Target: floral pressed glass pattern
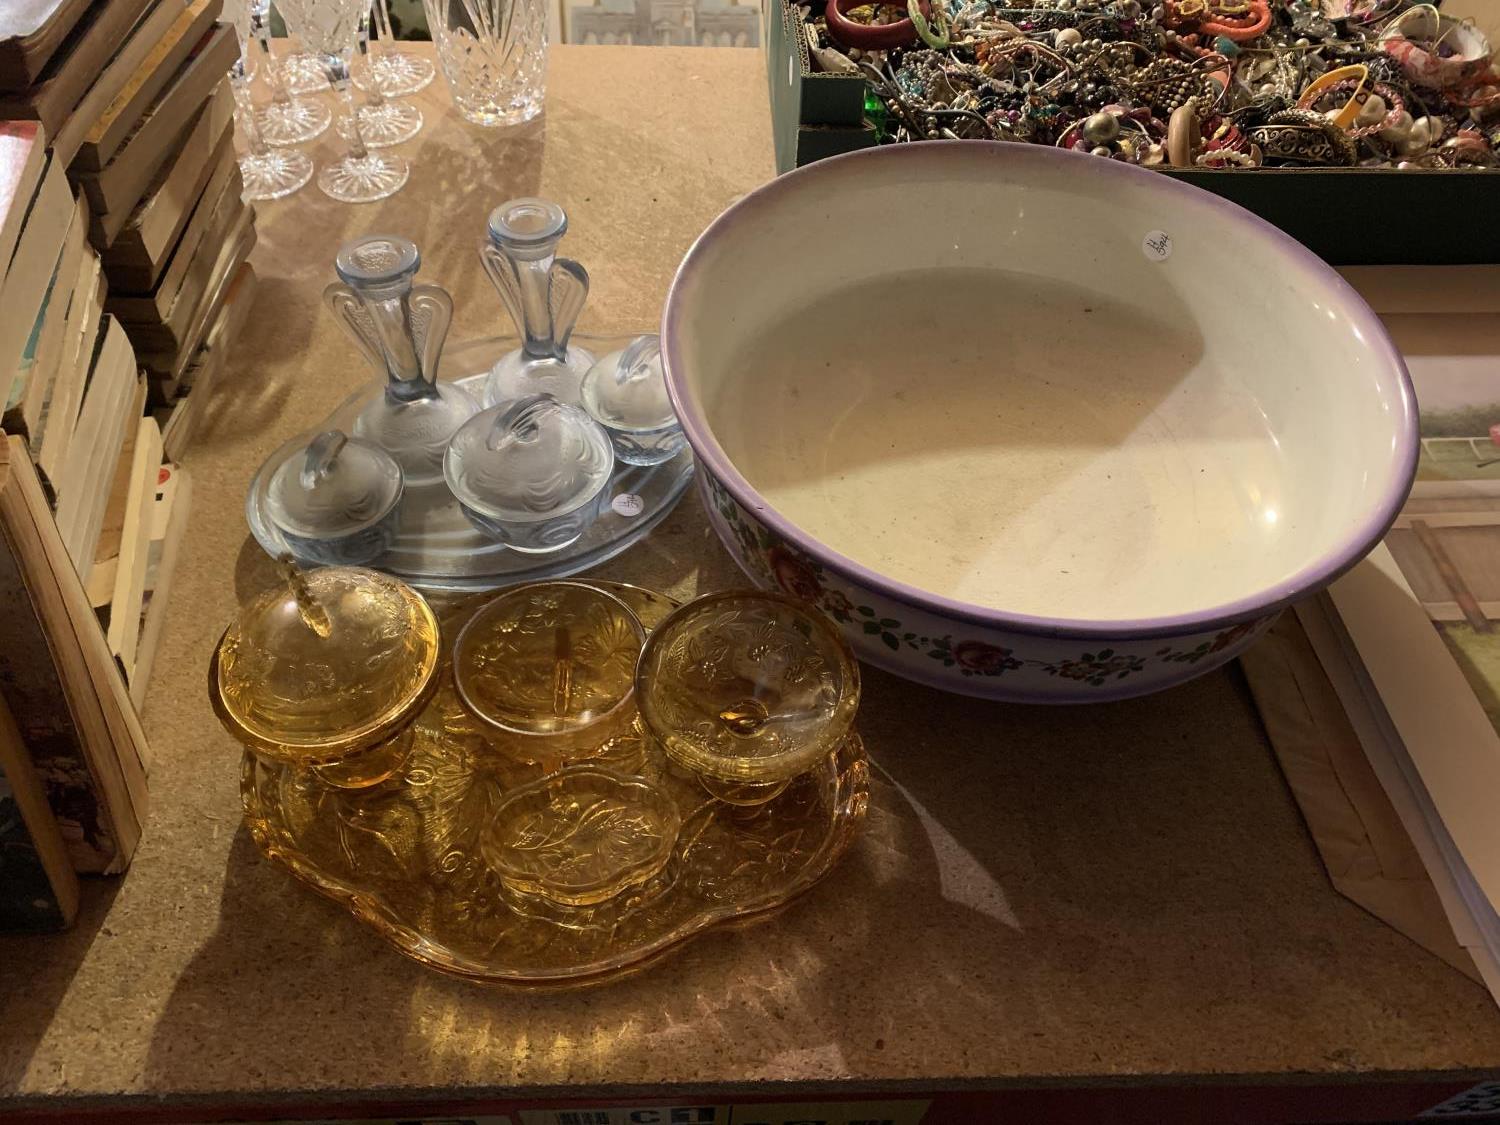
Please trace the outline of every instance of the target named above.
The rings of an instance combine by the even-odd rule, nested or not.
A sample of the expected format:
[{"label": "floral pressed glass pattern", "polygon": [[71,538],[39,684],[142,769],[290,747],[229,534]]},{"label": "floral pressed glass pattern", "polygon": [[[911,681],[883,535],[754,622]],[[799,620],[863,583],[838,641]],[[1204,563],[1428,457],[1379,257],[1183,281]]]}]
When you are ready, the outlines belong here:
[{"label": "floral pressed glass pattern", "polygon": [[[637,781],[669,800],[680,824],[665,864],[654,874],[593,905],[573,905],[508,884],[489,863],[501,810],[530,808],[525,795],[550,776],[548,767],[505,753],[509,737],[467,715],[450,677],[440,671],[436,691],[409,726],[412,754],[388,781],[359,790],[330,787],[313,772],[246,754],[240,787],[248,828],[263,853],[342,906],[408,956],[446,973],[480,981],[535,987],[593,983],[638,970],[701,930],[766,915],[825,875],[853,840],[867,803],[867,763],[857,735],[849,731],[829,755],[793,780],[780,795],[750,813],[709,797],[695,780],[680,773],[635,723],[625,734],[585,751],[588,762],[570,769]],[[604,583],[650,629],[674,608],[668,598],[634,587]],[[442,630],[455,636],[484,602],[476,596],[452,605],[442,616]]]},{"label": "floral pressed glass pattern", "polygon": [[370,748],[358,751],[335,762],[311,767],[319,780],[330,786],[346,789],[360,789],[379,784],[395,775],[409,757],[413,747],[413,734],[409,726]]},{"label": "floral pressed glass pattern", "polygon": [[634,669],[645,637],[642,625],[621,599],[584,583],[556,582],[521,586],[495,597],[476,612],[454,642],[454,680],[461,699],[477,717],[505,731],[523,735],[576,735],[594,728],[604,738],[632,719],[628,705],[634,689]]},{"label": "floral pressed glass pattern", "polygon": [[238,740],[266,758],[302,765],[330,765],[383,742],[407,724],[430,690],[438,663],[439,635],[436,617],[422,597],[405,584],[368,569],[332,567],[301,573],[288,565],[285,585],[264,592],[243,609],[222,637],[210,665],[210,696],[220,720]]},{"label": "floral pressed glass pattern", "polygon": [[681,815],[667,792],[650,781],[590,765],[568,768],[513,791],[500,805],[490,828],[480,840],[485,860],[514,893],[539,896],[567,906],[594,906],[652,878],[666,865],[677,839]]},{"label": "floral pressed glass pattern", "polygon": [[[637,668],[637,692],[643,720],[671,758],[708,779],[751,786],[782,782],[805,770],[827,754],[849,728],[859,701],[858,667],[843,640],[822,615],[811,606],[778,594],[733,591],[700,598],[672,614],[649,638]],[[748,803],[755,790],[741,788],[738,803]]]}]

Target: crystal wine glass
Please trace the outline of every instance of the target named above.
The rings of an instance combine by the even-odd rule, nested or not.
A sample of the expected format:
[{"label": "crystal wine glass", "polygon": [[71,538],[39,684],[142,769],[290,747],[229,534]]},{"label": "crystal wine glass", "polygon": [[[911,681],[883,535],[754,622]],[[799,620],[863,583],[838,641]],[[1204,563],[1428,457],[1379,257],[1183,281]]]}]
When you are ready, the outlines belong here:
[{"label": "crystal wine glass", "polygon": [[[415,137],[423,127],[424,119],[419,109],[407,103],[387,98],[382,73],[377,69],[366,74],[367,84],[355,83],[366,92],[366,104],[358,108],[360,132],[366,148],[381,148],[402,143]],[[369,66],[369,16],[362,21],[359,39],[359,55]]]},{"label": "crystal wine glass", "polygon": [[340,128],[348,143],[348,152],[338,160],[320,169],[317,179],[320,188],[331,197],[342,202],[370,202],[390,196],[404,185],[410,173],[407,163],[398,156],[369,150],[362,139],[349,68],[359,39],[361,22],[366,16],[368,0],[279,0],[279,8],[290,30],[323,59],[331,84],[343,103],[344,118]]},{"label": "crystal wine glass", "polygon": [[404,97],[417,93],[433,81],[436,68],[431,60],[390,46],[395,40],[391,25],[388,0],[374,0],[374,11],[378,38],[388,46],[368,58],[364,66],[356,69],[354,81],[365,92],[378,88],[386,97]]},{"label": "crystal wine glass", "polygon": [[238,160],[243,183],[242,194],[246,200],[263,200],[283,197],[303,187],[313,175],[313,163],[306,153],[292,149],[273,149],[268,147],[259,132],[250,92],[252,72],[249,44],[251,17],[249,0],[225,0],[223,12],[225,19],[234,27],[240,48],[240,56],[231,69],[230,78],[237,109],[237,117],[244,133],[249,151]]},{"label": "crystal wine glass", "polygon": [[265,73],[272,96],[271,102],[256,111],[256,123],[262,139],[270,146],[300,145],[314,139],[325,131],[331,122],[331,112],[322,102],[304,99],[288,88],[283,66],[278,64],[271,52],[269,18],[270,0],[248,0],[249,31],[259,44],[266,62]]}]

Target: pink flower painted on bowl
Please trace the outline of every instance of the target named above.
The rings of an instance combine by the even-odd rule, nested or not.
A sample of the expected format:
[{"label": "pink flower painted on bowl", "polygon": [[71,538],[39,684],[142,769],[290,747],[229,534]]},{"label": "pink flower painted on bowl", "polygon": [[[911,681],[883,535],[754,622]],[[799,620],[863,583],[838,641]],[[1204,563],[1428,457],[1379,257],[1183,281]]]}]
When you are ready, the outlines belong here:
[{"label": "pink flower painted on bowl", "polygon": [[1228,627],[1220,631],[1212,638],[1186,650],[1177,650],[1169,646],[1158,650],[1156,655],[1164,661],[1194,665],[1205,658],[1232,646],[1259,630],[1268,627],[1270,619],[1260,618]]},{"label": "pink flower painted on bowl", "polygon": [[786,593],[809,602],[817,602],[822,592],[816,572],[804,560],[784,546],[774,544],[767,552],[766,556],[773,576],[778,584]]},{"label": "pink flower painted on bowl", "polygon": [[959,642],[952,650],[955,662],[963,669],[979,675],[997,675],[1020,666],[1020,662],[1014,659],[1010,649],[973,640]]},{"label": "pink flower painted on bowl", "polygon": [[822,609],[837,620],[846,623],[852,620],[855,606],[843,592],[831,589],[824,589],[820,605]]},{"label": "pink flower painted on bowl", "polygon": [[843,578],[778,536],[744,510],[712,475],[703,478],[710,513],[718,519],[721,539],[744,568],[765,586],[776,587],[813,604],[839,623],[860,658],[874,660],[880,656],[869,647],[877,644],[905,661],[907,654],[928,658],[939,667],[934,672],[962,678],[954,681],[1019,683],[1015,698],[1039,695],[1036,681],[1043,676],[1089,689],[1100,689],[1101,698],[1111,698],[1122,681],[1161,679],[1161,668],[1178,663],[1206,669],[1217,665],[1268,626],[1275,615],[1228,627],[1211,634],[1171,640],[1151,651],[1120,645],[1074,650],[1061,655],[1027,655],[1032,638],[1018,638],[1024,645],[1009,646],[969,637],[956,640],[951,634],[930,634],[898,604],[877,600],[857,585],[845,587]]}]

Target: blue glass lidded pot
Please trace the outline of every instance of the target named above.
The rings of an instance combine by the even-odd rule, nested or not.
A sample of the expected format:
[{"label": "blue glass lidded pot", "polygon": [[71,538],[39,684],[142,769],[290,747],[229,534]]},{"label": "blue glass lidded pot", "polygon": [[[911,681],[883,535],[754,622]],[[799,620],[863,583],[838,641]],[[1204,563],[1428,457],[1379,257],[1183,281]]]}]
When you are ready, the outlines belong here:
[{"label": "blue glass lidded pot", "polygon": [[386,552],[394,542],[405,483],[401,467],[391,455],[373,443],[331,429],[316,436],[308,445],[294,450],[274,471],[268,486],[268,512],[295,559],[306,564],[356,566],[372,563]]}]

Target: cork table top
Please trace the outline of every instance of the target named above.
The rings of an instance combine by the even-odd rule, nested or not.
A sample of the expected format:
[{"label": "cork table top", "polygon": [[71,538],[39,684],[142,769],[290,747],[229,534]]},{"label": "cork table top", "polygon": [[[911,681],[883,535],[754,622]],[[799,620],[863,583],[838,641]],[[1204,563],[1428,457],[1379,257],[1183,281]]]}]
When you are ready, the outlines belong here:
[{"label": "cork table top", "polygon": [[[555,47],[546,119],[513,135],[480,132],[455,117],[440,81],[420,98],[429,127],[404,149],[414,168],[409,186],[390,200],[359,208],[335,205],[312,188],[259,209],[258,295],[250,324],[184,464],[194,479],[194,508],[144,721],[154,749],[151,818],[134,866],[123,880],[91,883],[79,924],[64,937],[0,939],[0,1099],[172,1100],[204,1094],[244,1102],[382,1091],[457,1097],[512,1090],[739,1087],[764,1083],[925,1084],[1044,1077],[1095,1082],[1126,1076],[1371,1076],[1500,1068],[1500,1014],[1482,989],[1339,896],[1328,883],[1235,668],[1149,699],[1087,708],[1030,709],[952,698],[867,670],[861,724],[875,765],[867,831],[828,880],[763,926],[700,938],[643,976],[589,992],[546,996],[484,990],[419,968],[260,856],[239,822],[239,753],[211,714],[203,683],[210,650],[237,603],[272,582],[271,566],[245,530],[241,498],[254,467],[285,438],[322,417],[368,374],[319,302],[338,244],[360,231],[404,233],[423,248],[423,279],[444,283],[457,299],[452,341],[509,330],[473,251],[489,208],[510,196],[539,195],[562,202],[572,219],[567,248],[595,277],[585,324],[618,330],[653,324],[679,256],[720,208],[773,174],[763,61],[758,51]],[[602,572],[684,597],[738,581],[691,494],[662,528]]]}]

